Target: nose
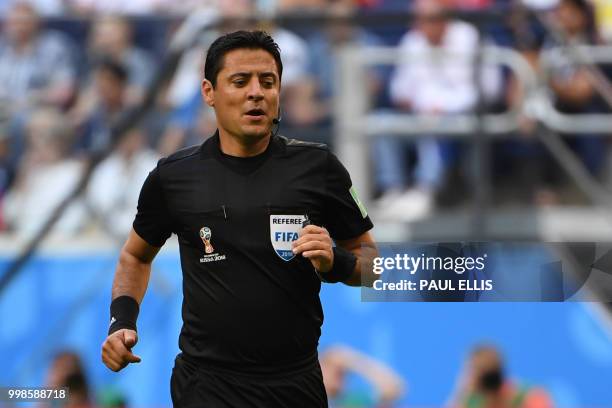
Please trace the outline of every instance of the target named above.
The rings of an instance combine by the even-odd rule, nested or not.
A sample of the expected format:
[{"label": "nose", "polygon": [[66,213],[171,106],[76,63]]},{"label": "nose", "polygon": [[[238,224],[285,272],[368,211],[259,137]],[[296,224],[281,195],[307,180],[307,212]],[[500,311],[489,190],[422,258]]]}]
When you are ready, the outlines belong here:
[{"label": "nose", "polygon": [[262,87],[258,80],[254,78],[250,81],[249,86],[247,92],[247,96],[248,100],[252,100],[257,101],[262,100],[264,96]]}]

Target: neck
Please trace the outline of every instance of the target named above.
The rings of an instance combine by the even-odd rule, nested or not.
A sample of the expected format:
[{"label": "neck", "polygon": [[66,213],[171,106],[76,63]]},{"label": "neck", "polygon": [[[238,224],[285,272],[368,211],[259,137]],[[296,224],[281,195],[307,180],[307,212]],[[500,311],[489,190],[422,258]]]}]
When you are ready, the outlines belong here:
[{"label": "neck", "polygon": [[219,129],[220,148],[223,153],[230,156],[239,157],[251,157],[263,153],[267,148],[271,138],[271,134],[257,139],[253,138],[246,141],[243,139],[229,133],[222,129]]}]

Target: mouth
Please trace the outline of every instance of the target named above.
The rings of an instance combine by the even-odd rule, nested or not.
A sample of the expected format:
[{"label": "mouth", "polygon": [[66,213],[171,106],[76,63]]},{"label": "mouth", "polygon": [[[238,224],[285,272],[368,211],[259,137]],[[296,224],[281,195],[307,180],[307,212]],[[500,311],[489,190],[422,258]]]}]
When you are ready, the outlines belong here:
[{"label": "mouth", "polygon": [[261,109],[255,108],[245,112],[245,116],[246,116],[254,120],[259,120],[264,118],[265,116],[265,111]]}]

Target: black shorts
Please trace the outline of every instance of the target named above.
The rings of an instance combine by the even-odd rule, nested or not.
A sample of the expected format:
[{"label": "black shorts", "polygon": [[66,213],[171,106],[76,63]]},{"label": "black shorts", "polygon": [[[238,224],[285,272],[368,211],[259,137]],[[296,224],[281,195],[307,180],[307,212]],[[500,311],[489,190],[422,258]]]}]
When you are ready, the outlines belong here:
[{"label": "black shorts", "polygon": [[176,358],[171,380],[171,395],[174,408],[277,408],[327,408],[328,404],[320,367],[317,361],[309,367],[293,372],[271,375],[255,375],[238,373],[203,366],[190,362],[180,355]]}]

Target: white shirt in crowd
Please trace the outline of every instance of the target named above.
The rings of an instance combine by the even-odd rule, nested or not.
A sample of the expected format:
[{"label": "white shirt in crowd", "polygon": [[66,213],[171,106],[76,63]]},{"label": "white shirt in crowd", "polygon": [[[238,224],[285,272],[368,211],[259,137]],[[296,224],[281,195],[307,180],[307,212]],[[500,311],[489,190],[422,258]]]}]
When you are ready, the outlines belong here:
[{"label": "white shirt in crowd", "polygon": [[[474,61],[475,53],[479,46],[478,33],[474,27],[464,22],[455,21],[448,23],[441,46],[437,49],[430,44],[422,33],[417,30],[412,30],[403,36],[399,45],[400,52],[404,53],[394,73],[390,83],[390,94],[393,101],[399,104],[406,103],[411,105],[413,111],[417,113],[462,113],[474,108],[477,101],[478,91],[474,83]],[[482,71],[482,85],[485,97],[492,97],[501,90],[501,76],[498,67],[485,67]]]},{"label": "white shirt in crowd", "polygon": [[134,154],[129,160],[122,155],[115,153],[107,158],[95,169],[87,189],[86,199],[88,208],[105,223],[107,231],[116,236],[123,237],[128,235],[136,212],[139,194],[142,186],[149,172],[154,168],[159,158],[156,152],[148,149],[142,149]]},{"label": "white shirt in crowd", "polygon": [[[42,165],[29,172],[22,185],[9,191],[3,202],[3,212],[6,221],[14,230],[17,235],[30,238],[37,232],[55,209],[74,189],[82,176],[83,166],[81,162],[73,159],[67,159],[50,164]],[[67,235],[75,233],[84,226],[85,214],[82,203],[77,200],[72,203],[54,227],[53,231],[58,233]]]}]

